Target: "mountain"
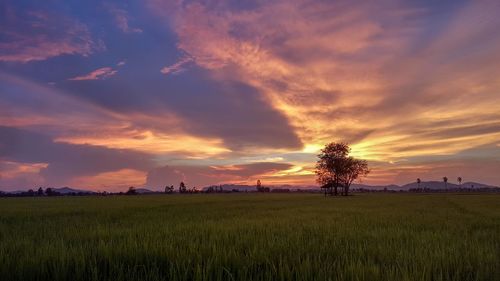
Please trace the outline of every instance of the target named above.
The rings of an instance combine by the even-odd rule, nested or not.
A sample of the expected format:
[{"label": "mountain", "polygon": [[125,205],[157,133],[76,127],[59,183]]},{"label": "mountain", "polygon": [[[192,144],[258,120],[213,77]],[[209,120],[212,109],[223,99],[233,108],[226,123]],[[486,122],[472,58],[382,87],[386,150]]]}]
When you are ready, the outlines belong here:
[{"label": "mountain", "polygon": [[385,190],[396,191],[405,190],[400,186],[392,184],[390,185],[374,185],[356,184],[352,184],[351,187],[351,189],[359,189],[378,190],[380,191]]},{"label": "mountain", "polygon": [[158,192],[154,191],[144,188],[136,188],[135,191],[139,194],[145,194],[156,193]]},{"label": "mountain", "polygon": [[[455,184],[448,182],[446,186],[443,181],[424,181],[420,183],[420,188],[425,188],[435,190],[446,189],[455,189],[460,187],[456,184]],[[415,189],[419,187],[418,183],[414,182],[412,183],[406,184],[401,187],[405,190],[414,189]]]},{"label": "mountain", "polygon": [[20,194],[28,191],[22,190],[17,190],[13,191],[6,191],[2,193],[13,194]]},{"label": "mountain", "polygon": [[69,194],[77,193],[92,194],[96,193],[97,192],[87,190],[75,189],[68,187],[62,187],[60,188],[53,188],[52,190],[56,192],[64,195]]},{"label": "mountain", "polygon": [[480,183],[474,182],[464,182],[466,183],[462,183],[461,187],[464,188],[499,188],[498,186],[494,186]]},{"label": "mountain", "polygon": [[[464,183],[460,186],[457,184],[448,182],[446,186],[443,181],[422,181],[419,186],[416,182],[414,182],[402,185],[397,185],[393,184],[389,185],[380,185],[354,184],[351,185],[351,190],[356,189],[360,189],[380,191],[386,190],[391,191],[408,191],[411,189],[417,189],[420,185],[420,188],[425,188],[433,190],[437,190],[465,188],[498,188],[500,187],[474,182],[468,182]],[[263,185],[272,189],[288,189],[292,191],[299,190],[319,190],[319,186],[309,185]],[[221,186],[224,191],[230,191],[234,190],[243,191],[250,191],[248,192],[256,191],[256,186],[252,185],[222,184],[224,185],[216,185],[217,188]],[[210,187],[206,187],[202,189],[205,190]]]}]

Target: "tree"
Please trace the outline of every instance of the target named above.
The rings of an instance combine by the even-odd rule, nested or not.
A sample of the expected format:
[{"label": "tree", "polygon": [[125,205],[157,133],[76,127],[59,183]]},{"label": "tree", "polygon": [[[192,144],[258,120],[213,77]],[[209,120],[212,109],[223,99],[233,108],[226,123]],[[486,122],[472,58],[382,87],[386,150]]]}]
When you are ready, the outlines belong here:
[{"label": "tree", "polygon": [[334,195],[338,195],[338,188],[343,186],[344,190],[343,195],[348,195],[349,188],[353,181],[362,176],[366,176],[369,172],[368,165],[365,160],[356,159],[350,156],[349,155],[351,148],[345,143],[329,143],[323,148],[318,156],[319,160],[317,161],[316,168],[317,182],[323,185],[322,188],[328,189],[331,195],[334,190]]},{"label": "tree", "polygon": [[344,176],[341,177],[344,189],[344,196],[348,196],[349,189],[352,183],[357,179],[362,176],[366,176],[369,172],[368,165],[366,160],[356,159],[352,157],[348,157],[346,160],[345,172]]},{"label": "tree", "polygon": [[43,188],[41,187],[40,186],[37,192],[38,197],[39,196],[43,196],[44,192]]},{"label": "tree", "polygon": [[443,177],[443,181],[445,184],[445,189],[447,189],[447,185],[448,179],[445,175],[445,177]]},{"label": "tree", "polygon": [[135,187],[131,186],[130,186],[128,190],[125,194],[128,195],[135,195],[137,194],[137,190],[136,192]]},{"label": "tree", "polygon": [[416,180],[419,190],[420,188],[421,179],[419,178],[417,178],[417,182]]},{"label": "tree", "polygon": [[179,193],[185,193],[187,190],[184,182],[181,182],[179,186]]},{"label": "tree", "polygon": [[458,182],[460,187],[461,187],[462,181],[462,177],[459,176],[457,179]]},{"label": "tree", "polygon": [[340,178],[343,172],[344,161],[348,156],[350,149],[348,145],[344,143],[329,143],[323,148],[318,156],[319,159],[316,166],[317,181],[321,184],[323,184],[325,188],[328,188],[331,194],[333,189],[336,196],[338,193],[338,188],[341,182]]},{"label": "tree", "polygon": [[168,184],[166,187],[165,185],[165,191],[163,191],[167,194],[169,194],[173,193],[174,189],[173,185],[172,184],[169,188]]},{"label": "tree", "polygon": [[263,191],[262,190],[261,180],[260,182],[260,180],[257,180],[256,186],[256,190],[259,192]]}]

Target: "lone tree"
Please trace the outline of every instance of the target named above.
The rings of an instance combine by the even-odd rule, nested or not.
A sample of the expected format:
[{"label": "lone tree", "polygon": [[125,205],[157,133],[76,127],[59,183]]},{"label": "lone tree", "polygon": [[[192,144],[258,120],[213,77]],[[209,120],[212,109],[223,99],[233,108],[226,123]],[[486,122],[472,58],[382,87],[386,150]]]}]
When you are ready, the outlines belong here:
[{"label": "lone tree", "polygon": [[317,161],[316,168],[317,179],[318,183],[322,184],[326,195],[326,190],[327,188],[332,196],[332,191],[334,191],[334,195],[338,195],[338,188],[343,188],[343,195],[347,196],[351,185],[355,180],[362,176],[366,176],[369,172],[367,161],[348,156],[351,150],[347,143],[328,143],[318,156],[319,160]]},{"label": "lone tree", "polygon": [[445,177],[443,177],[443,181],[445,185],[445,189],[447,189],[447,185],[448,179],[445,175]]},{"label": "lone tree", "polygon": [[416,180],[418,187],[419,190],[420,188],[421,179],[419,178],[417,178],[417,182]]},{"label": "lone tree", "polygon": [[462,177],[458,177],[457,180],[459,184],[460,188],[461,188],[462,181]]}]

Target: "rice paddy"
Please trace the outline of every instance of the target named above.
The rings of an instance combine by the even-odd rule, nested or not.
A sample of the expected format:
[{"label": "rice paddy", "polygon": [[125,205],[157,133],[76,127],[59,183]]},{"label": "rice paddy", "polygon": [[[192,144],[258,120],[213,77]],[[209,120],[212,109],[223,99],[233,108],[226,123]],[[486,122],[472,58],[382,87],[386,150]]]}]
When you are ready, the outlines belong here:
[{"label": "rice paddy", "polygon": [[317,194],[217,194],[87,197],[17,198],[0,198],[0,280],[413,280],[500,280],[500,194],[362,194],[339,198],[327,198]]}]

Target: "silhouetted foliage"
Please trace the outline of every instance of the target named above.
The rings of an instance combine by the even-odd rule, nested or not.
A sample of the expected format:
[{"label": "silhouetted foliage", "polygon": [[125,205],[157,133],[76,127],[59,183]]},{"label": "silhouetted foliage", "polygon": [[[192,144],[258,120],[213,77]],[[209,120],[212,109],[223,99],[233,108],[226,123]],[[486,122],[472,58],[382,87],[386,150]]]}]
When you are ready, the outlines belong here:
[{"label": "silhouetted foliage", "polygon": [[445,184],[445,189],[447,189],[447,185],[448,179],[445,175],[445,177],[443,177],[443,181]]},{"label": "silhouetted foliage", "polygon": [[179,193],[186,193],[187,191],[187,189],[184,182],[180,182],[179,189]]},{"label": "silhouetted foliage", "polygon": [[457,179],[458,182],[460,187],[461,187],[462,183],[462,177],[459,176]]},{"label": "silhouetted foliage", "polygon": [[137,193],[136,189],[134,188],[136,187],[131,186],[125,194],[128,195],[136,195]]},{"label": "silhouetted foliage", "polygon": [[417,181],[418,188],[420,188],[421,180],[420,178],[417,178],[416,183]]},{"label": "silhouetted foliage", "polygon": [[44,191],[42,187],[39,187],[38,191],[37,192],[38,197],[39,196],[43,196],[44,195]]},{"label": "silhouetted foliage", "polygon": [[328,189],[330,194],[339,195],[338,194],[338,188],[343,188],[343,195],[347,196],[351,185],[355,180],[362,176],[366,176],[369,172],[368,165],[365,160],[356,159],[349,155],[351,148],[345,143],[328,143],[318,156],[319,159],[316,165],[317,182],[322,184],[322,188],[325,188],[325,196]]},{"label": "silhouetted foliage", "polygon": [[170,186],[166,186],[165,189],[164,193],[169,194],[173,193],[174,191],[174,186],[172,185]]},{"label": "silhouetted foliage", "polygon": [[361,176],[365,176],[369,173],[368,164],[366,160],[364,160],[356,159],[352,157],[349,157],[346,159],[345,174],[342,178],[344,190],[344,196],[347,196],[349,192],[349,189],[352,183]]},{"label": "silhouetted foliage", "polygon": [[268,187],[263,187],[260,180],[257,180],[256,188],[257,192],[270,192],[270,188]]},{"label": "silhouetted foliage", "polygon": [[46,188],[45,193],[48,196],[56,196],[61,194],[59,193],[52,188]]}]

